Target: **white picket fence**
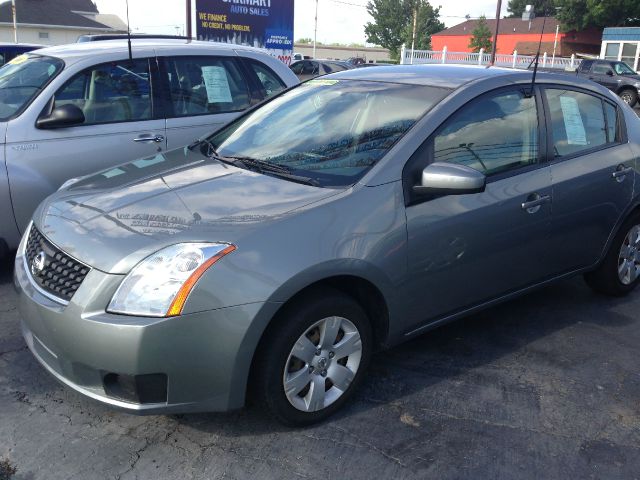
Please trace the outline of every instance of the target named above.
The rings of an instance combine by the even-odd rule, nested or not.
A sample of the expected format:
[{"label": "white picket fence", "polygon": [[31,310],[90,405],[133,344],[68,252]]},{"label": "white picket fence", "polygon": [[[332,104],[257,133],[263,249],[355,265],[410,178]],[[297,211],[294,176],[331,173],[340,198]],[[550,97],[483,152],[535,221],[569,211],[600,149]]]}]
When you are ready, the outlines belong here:
[{"label": "white picket fence", "polygon": [[[482,49],[478,53],[462,52],[449,52],[446,47],[441,51],[412,50],[403,46],[401,51],[400,64],[428,64],[439,63],[481,65],[489,65],[491,56]],[[504,67],[518,68],[525,69],[533,62],[535,56],[529,55],[519,55],[516,50],[514,53],[509,55],[505,54],[497,54],[494,65]],[[550,57],[545,51],[539,60],[539,67],[543,68],[560,69],[576,69],[580,62],[573,54],[570,58]]]}]

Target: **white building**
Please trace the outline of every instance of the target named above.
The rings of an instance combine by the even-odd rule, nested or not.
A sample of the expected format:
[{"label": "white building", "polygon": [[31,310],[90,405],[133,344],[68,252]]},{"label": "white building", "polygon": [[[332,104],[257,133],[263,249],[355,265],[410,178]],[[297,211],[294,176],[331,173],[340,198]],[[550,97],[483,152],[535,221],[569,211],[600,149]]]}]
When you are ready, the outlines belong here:
[{"label": "white building", "polygon": [[605,28],[603,33],[601,55],[599,57],[610,60],[617,60],[625,62],[636,71],[640,70],[640,27],[613,27],[611,28]]},{"label": "white building", "polygon": [[[106,15],[100,14],[95,4],[90,0],[15,0],[17,24],[17,39],[19,43],[25,43],[51,45],[74,43],[80,35],[87,34],[114,33],[126,33],[127,25],[115,15]],[[14,32],[11,0],[0,3],[0,43],[14,42]]]}]

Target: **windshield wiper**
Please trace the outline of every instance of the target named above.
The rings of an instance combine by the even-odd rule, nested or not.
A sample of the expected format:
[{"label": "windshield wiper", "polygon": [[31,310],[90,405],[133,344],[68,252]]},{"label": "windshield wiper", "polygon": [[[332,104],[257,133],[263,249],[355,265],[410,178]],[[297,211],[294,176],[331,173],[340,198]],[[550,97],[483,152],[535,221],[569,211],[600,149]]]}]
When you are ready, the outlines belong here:
[{"label": "windshield wiper", "polygon": [[219,157],[224,161],[229,161],[235,166],[239,166],[246,169],[253,169],[259,173],[271,175],[298,183],[314,186],[320,186],[320,183],[316,180],[309,177],[297,175],[293,173],[290,167],[261,160],[248,157],[234,156],[229,157]]}]

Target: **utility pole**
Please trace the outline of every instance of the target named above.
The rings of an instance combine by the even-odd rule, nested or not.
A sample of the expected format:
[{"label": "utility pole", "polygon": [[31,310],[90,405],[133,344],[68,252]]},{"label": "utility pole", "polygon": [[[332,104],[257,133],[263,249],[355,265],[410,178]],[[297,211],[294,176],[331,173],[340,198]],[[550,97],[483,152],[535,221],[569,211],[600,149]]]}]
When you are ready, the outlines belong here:
[{"label": "utility pole", "polygon": [[316,49],[317,29],[318,9],[318,0],[316,0],[315,15],[314,37],[313,46],[313,58],[316,58]]},{"label": "utility pole", "polygon": [[192,22],[191,18],[192,18],[191,0],[186,0],[186,35],[190,40],[192,37]]},{"label": "utility pole", "polygon": [[552,67],[554,66],[555,62],[556,51],[558,38],[559,30],[559,24],[557,24],[556,29],[554,41],[553,51],[552,62]]},{"label": "utility pole", "polygon": [[14,43],[18,44],[17,26],[16,11],[15,0],[12,0],[12,15],[13,21],[14,39]]},{"label": "utility pole", "polygon": [[492,48],[491,58],[489,64],[489,65],[493,66],[495,62],[497,47],[498,36],[500,20],[502,0],[498,0],[496,14],[496,24],[493,43]]},{"label": "utility pole", "polygon": [[411,53],[411,63],[412,65],[414,60],[415,42],[416,31],[417,19],[417,4],[414,9],[413,27]]}]

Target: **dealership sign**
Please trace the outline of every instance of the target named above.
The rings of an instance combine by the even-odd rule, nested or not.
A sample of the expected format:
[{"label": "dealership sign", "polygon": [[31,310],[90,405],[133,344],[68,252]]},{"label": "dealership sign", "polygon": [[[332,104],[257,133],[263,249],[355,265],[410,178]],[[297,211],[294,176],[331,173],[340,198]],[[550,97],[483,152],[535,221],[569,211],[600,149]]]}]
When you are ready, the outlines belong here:
[{"label": "dealership sign", "polygon": [[265,49],[288,65],[292,61],[293,41],[294,0],[196,0],[196,35],[199,40],[213,41],[251,46]]}]

